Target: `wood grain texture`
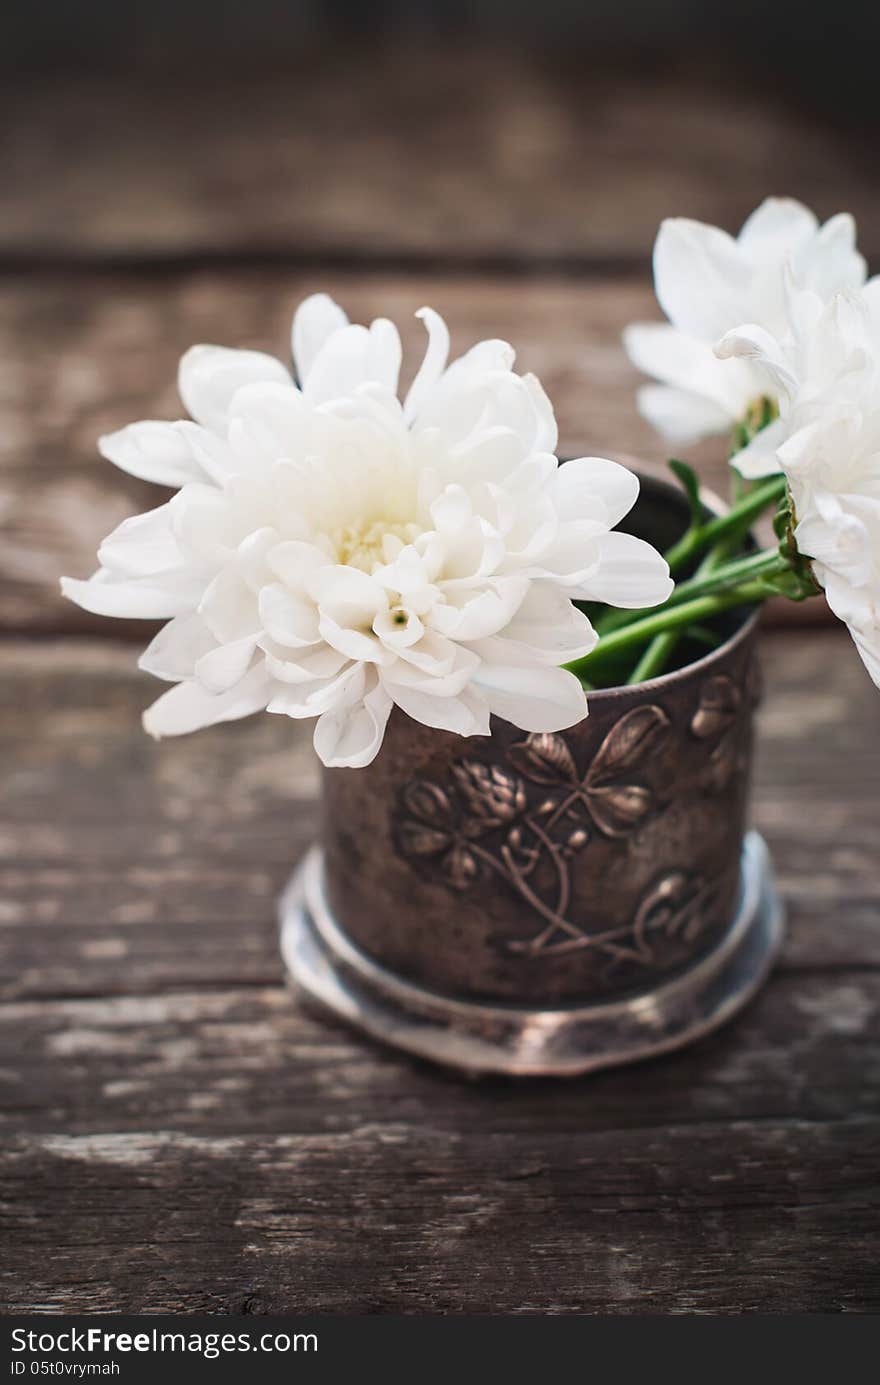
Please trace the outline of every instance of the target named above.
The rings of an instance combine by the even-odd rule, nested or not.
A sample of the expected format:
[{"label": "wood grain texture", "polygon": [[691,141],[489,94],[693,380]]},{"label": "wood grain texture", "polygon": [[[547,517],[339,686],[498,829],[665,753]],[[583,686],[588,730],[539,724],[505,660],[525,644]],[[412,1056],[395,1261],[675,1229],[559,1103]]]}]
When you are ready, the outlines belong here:
[{"label": "wood grain texture", "polygon": [[666,215],[690,215],[735,229],[768,192],[804,197],[825,217],[845,208],[857,214],[867,250],[880,255],[880,205],[871,142],[785,107],[771,88],[747,89],[740,72],[705,70],[688,57],[654,70],[585,63],[582,53],[557,63],[524,51],[432,47],[430,52],[304,54],[289,70],[213,74],[208,64],[175,72],[167,61],[148,74],[31,77],[3,84],[0,159],[7,174],[0,190],[0,255],[8,261],[228,257],[343,260],[361,267],[372,263],[571,264],[647,261],[658,223]]},{"label": "wood grain texture", "polygon": [[767,989],[733,1026],[676,1056],[575,1082],[466,1082],[375,1046],[298,1007],[283,986],[275,940],[275,894],[312,834],[318,777],[304,729],[267,716],[156,747],[141,734],[137,714],[154,690],[124,644],[7,642],[0,724],[5,775],[0,802],[2,1181],[5,1297],[14,1310],[81,1311],[146,1307],[154,1311],[529,1312],[876,1311],[880,1306],[880,883],[876,855],[876,789],[880,750],[876,696],[844,634],[815,632],[809,639],[773,634],[758,760],[754,818],[770,838],[791,917],[785,956]]},{"label": "wood grain texture", "polygon": [[[520,369],[536,371],[553,400],[560,424],[560,456],[603,454],[646,469],[665,472],[666,447],[635,410],[638,373],[630,367],[619,340],[626,322],[658,316],[648,275],[603,279],[524,278],[348,274],[256,269],[139,274],[51,274],[0,281],[0,546],[0,631],[145,636],[145,622],[112,622],[81,611],[59,595],[59,575],[87,576],[95,569],[97,544],[126,516],[160,504],[167,493],[120,472],[97,453],[97,437],[140,418],[180,418],[176,381],[178,358],[190,344],[204,341],[263,349],[287,357],[292,310],[304,295],[322,288],[338,297],[357,321],[388,315],[401,325],[411,374],[424,351],[424,331],[413,315],[427,301],[449,318],[456,352],[487,336],[502,336],[516,345]],[[715,439],[687,451],[707,485],[727,496],[729,481],[724,439]],[[784,604],[784,618],[823,619],[824,601]]]},{"label": "wood grain texture", "polygon": [[10,1309],[55,1312],[130,1310],[205,1312],[478,1313],[653,1313],[859,1311],[877,1302],[877,1124],[857,1120],[815,1124],[775,1121],[638,1130],[486,1132],[473,1125],[466,1131],[430,1116],[418,1127],[365,1115],[362,1125],[344,1132],[206,1138],[170,1133],[92,1137],[50,1136],[7,1146],[1,1156],[11,1245],[2,1272]]}]

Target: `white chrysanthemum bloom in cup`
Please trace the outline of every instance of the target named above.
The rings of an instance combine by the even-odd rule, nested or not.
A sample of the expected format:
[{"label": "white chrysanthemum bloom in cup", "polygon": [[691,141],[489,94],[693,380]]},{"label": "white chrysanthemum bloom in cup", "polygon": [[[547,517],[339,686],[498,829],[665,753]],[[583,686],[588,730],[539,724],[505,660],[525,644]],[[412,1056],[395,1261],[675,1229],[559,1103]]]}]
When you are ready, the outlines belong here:
[{"label": "white chrysanthemum bloom in cup", "polygon": [[184,355],[179,373],[180,396],[195,422],[139,422],[101,440],[102,455],[133,475],[181,489],[166,505],[123,522],[100,546],[100,569],[89,581],[62,580],[64,593],[93,613],[169,620],[141,658],[141,667],[176,684],[145,713],[145,727],[155,736],[178,734],[262,710],[317,720],[314,739],[318,756],[328,766],[364,766],[377,754],[393,704],[424,724],[465,735],[488,734],[490,713],[529,731],[554,731],[577,723],[588,711],[580,681],[559,665],[592,651],[598,637],[573,598],[637,608],[663,602],[673,588],[666,563],[649,544],[613,530],[637,499],[638,481],[628,470],[606,459],[585,458],[556,465],[557,430],[551,405],[535,377],[513,373],[514,352],[504,341],[484,341],[447,366],[449,332],[431,309],[420,311],[429,335],[425,357],[402,404],[397,393],[402,349],[396,328],[387,320],[353,326],[332,300],[318,294],[302,303],[293,323],[293,355],[299,384],[279,360],[257,352],[199,346]]},{"label": "white chrysanthemum bloom in cup", "polygon": [[880,688],[880,391],[875,391],[872,412],[833,413],[795,432],[778,452],[787,477],[796,524],[794,534],[799,553],[806,556],[834,614],[846,624],[873,682]]},{"label": "white chrysanthemum bloom in cup", "polygon": [[794,537],[799,553],[808,559],[834,613],[846,623],[872,679],[880,687],[880,281],[874,280],[863,295],[840,295],[825,306],[809,292],[792,293],[784,332],[779,339],[755,324],[747,324],[727,335],[719,349],[745,358],[779,396],[782,410],[776,447],[765,454],[766,466],[752,475],[778,469],[785,473],[795,522]]},{"label": "white chrysanthemum bloom in cup", "polygon": [[780,416],[757,433],[731,460],[743,476],[751,480],[771,475],[782,469],[778,454],[788,438],[805,424],[828,416],[830,410],[860,409],[876,387],[876,363],[880,358],[880,295],[875,290],[880,284],[874,280],[860,293],[843,292],[826,301],[812,291],[798,287],[791,273],[785,272],[786,308],[776,334],[755,322],[742,323],[717,342],[714,353],[724,363],[747,364],[767,396],[772,397]]},{"label": "white chrysanthemum bloom in cup", "polygon": [[849,214],[839,214],[821,226],[812,212],[795,200],[773,198],[765,200],[748,218],[736,239],[717,227],[678,217],[662,223],[653,251],[656,296],[669,322],[633,324],[624,332],[624,344],[634,365],[661,383],[642,386],[637,394],[640,413],[671,442],[685,444],[716,433],[725,433],[746,420],[768,385],[748,360],[719,359],[712,350],[717,341],[741,323],[753,323],[776,335],[782,332],[785,318],[787,272],[826,303],[838,290],[857,290],[865,283],[866,263],[855,247],[855,223]]}]

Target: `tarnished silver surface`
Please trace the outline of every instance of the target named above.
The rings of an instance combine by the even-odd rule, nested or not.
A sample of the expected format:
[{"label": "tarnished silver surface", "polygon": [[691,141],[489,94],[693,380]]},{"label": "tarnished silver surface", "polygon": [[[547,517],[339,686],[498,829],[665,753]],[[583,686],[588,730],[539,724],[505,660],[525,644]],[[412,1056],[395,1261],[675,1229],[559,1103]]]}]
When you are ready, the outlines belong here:
[{"label": "tarnished silver surface", "polygon": [[766,847],[760,835],[751,831],[743,842],[740,898],[735,917],[718,944],[688,969],[652,988],[612,1001],[542,1009],[514,1004],[483,1003],[450,998],[408,982],[372,961],[345,936],[332,916],[324,895],[322,851],[313,849],[293,877],[281,901],[281,949],[292,981],[306,996],[377,1039],[427,1059],[470,1072],[527,1075],[573,1075],[650,1057],[689,1043],[726,1022],[751,998],[765,978],[782,942],[783,918]]}]

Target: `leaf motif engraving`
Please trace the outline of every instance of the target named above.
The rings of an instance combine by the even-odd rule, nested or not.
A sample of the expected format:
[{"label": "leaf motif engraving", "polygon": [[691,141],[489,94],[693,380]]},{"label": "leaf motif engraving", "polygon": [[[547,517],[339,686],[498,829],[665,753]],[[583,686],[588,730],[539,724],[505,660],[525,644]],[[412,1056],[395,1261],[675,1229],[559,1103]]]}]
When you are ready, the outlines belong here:
[{"label": "leaf motif engraving", "polygon": [[454,809],[447,793],[431,781],[423,779],[413,779],[403,789],[403,800],[407,809],[412,816],[424,823],[441,828],[450,828],[455,820]]},{"label": "leaf motif engraving", "polygon": [[407,820],[399,825],[398,834],[401,847],[406,855],[423,856],[430,856],[438,854],[450,845],[451,837],[447,832],[433,828],[416,820]]},{"label": "leaf motif engraving", "polygon": [[727,788],[735,774],[746,771],[747,760],[743,746],[739,740],[735,729],[731,729],[722,737],[714,748],[700,778],[700,786],[706,794],[721,793]]},{"label": "leaf motif engraving", "polygon": [[711,677],[701,687],[699,704],[691,722],[691,732],[699,739],[708,739],[723,732],[736,717],[741,703],[741,693],[730,677],[722,674]]},{"label": "leaf motif engraving", "polygon": [[615,784],[588,790],[589,808],[597,827],[609,837],[625,836],[632,832],[650,812],[654,804],[654,794],[645,786],[634,784]]},{"label": "leaf motif engraving", "polygon": [[508,758],[520,772],[535,783],[552,786],[563,784],[573,784],[577,778],[577,770],[570,750],[562,737],[553,733],[531,733],[526,740],[510,746]]},{"label": "leaf motif engraving", "polygon": [[461,892],[467,890],[477,877],[479,869],[475,858],[468,848],[460,843],[455,843],[443,862],[443,868],[453,888]]},{"label": "leaf motif engraving", "polygon": [[[630,836],[666,804],[666,767],[651,762],[671,731],[669,715],[658,705],[632,707],[607,731],[585,775],[581,776],[569,745],[560,734],[534,733],[508,747],[494,762],[468,755],[448,765],[443,781],[414,777],[401,792],[394,833],[400,850],[421,871],[435,857],[434,869],[448,888],[462,894],[480,885],[501,880],[531,909],[541,925],[532,936],[512,938],[505,944],[512,953],[528,957],[560,957],[586,948],[596,954],[608,974],[621,965],[653,966],[664,941],[690,942],[708,924],[715,885],[680,869],[669,872],[643,894],[631,918],[610,928],[577,916],[574,858],[602,836],[613,839]],[[740,693],[723,677],[706,681],[691,731],[701,739],[721,725],[700,788],[714,794],[741,768],[744,754],[739,735]]]},{"label": "leaf motif engraving", "polygon": [[584,781],[588,789],[605,785],[626,775],[643,763],[668,733],[670,724],[667,714],[658,706],[649,705],[635,708],[620,718],[607,734],[594,758]]},{"label": "leaf motif engraving", "polygon": [[633,931],[635,943],[646,960],[651,960],[650,933],[660,933],[669,938],[682,937],[691,942],[699,934],[705,922],[704,908],[711,893],[711,886],[700,876],[689,877],[684,871],[673,871],[663,878],[644,895],[636,914]]}]

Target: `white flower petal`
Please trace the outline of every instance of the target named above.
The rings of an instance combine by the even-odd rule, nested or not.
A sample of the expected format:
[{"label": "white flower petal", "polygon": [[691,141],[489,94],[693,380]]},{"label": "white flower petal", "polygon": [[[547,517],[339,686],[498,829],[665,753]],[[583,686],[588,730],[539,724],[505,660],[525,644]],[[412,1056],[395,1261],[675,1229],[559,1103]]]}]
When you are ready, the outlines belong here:
[{"label": "white flower petal", "polygon": [[85,610],[97,615],[141,619],[164,619],[193,610],[193,597],[188,587],[169,582],[164,584],[157,578],[117,579],[102,568],[87,581],[63,577],[59,580],[62,594]]},{"label": "white flower petal", "polygon": [[757,433],[746,446],[738,451],[730,460],[743,477],[750,480],[763,478],[779,472],[780,468],[777,456],[777,450],[788,435],[789,424],[787,419],[776,419]]},{"label": "white flower petal", "polygon": [[853,217],[847,213],[841,213],[826,222],[814,239],[803,246],[793,257],[794,274],[804,285],[825,299],[843,290],[858,290],[864,283],[867,270],[865,259],[855,248],[856,228]]},{"label": "white flower petal", "polygon": [[482,696],[474,688],[465,688],[457,695],[434,696],[411,688],[389,683],[387,688],[395,703],[408,716],[424,725],[463,736],[490,735],[490,714],[488,706]]},{"label": "white flower petal", "polygon": [[536,575],[559,584],[571,596],[573,587],[581,585],[597,568],[599,557],[597,542],[607,531],[607,526],[598,520],[579,520],[559,525],[553,544],[540,555],[539,563],[535,569]]},{"label": "white flower petal", "polygon": [[739,246],[754,260],[771,258],[779,263],[792,255],[799,246],[813,236],[819,226],[816,216],[800,202],[790,198],[768,197],[747,218],[737,238]]},{"label": "white flower petal", "polygon": [[450,365],[420,407],[416,432],[435,429],[448,446],[452,447],[466,440],[477,428],[490,426],[497,416],[496,397],[501,383],[512,368],[516,355],[508,343],[498,340],[487,340],[476,345]]},{"label": "white flower petal", "polygon": [[522,384],[530,397],[534,418],[535,431],[530,443],[530,450],[541,453],[555,453],[558,441],[558,428],[552,404],[537,376],[527,372],[521,379]]},{"label": "white flower petal", "polygon": [[654,273],[657,298],[670,321],[683,331],[707,341],[714,341],[733,325],[749,290],[751,272],[746,257],[732,237],[718,228],[683,218],[664,220],[657,237],[654,252]]},{"label": "white flower petal", "polygon": [[440,533],[448,532],[454,535],[473,518],[473,508],[469,495],[462,485],[450,484],[432,503],[430,507],[431,518],[436,529]]},{"label": "white flower petal", "polygon": [[148,420],[129,425],[115,432],[100,437],[98,447],[102,456],[127,473],[141,479],[163,485],[177,487],[191,480],[204,480],[204,472],[194,454],[187,435],[179,424]]},{"label": "white flower petal", "polygon": [[[688,434],[727,430],[733,422],[742,417],[756,394],[754,373],[746,362],[730,360],[720,361],[715,354],[711,343],[699,340],[663,323],[636,323],[628,327],[623,334],[624,345],[631,360],[636,367],[695,401],[686,414],[684,426]],[[673,427],[681,431],[680,425],[673,421]],[[660,395],[661,407],[666,396]]]},{"label": "white flower petal", "polygon": [[401,359],[401,343],[396,327],[386,319],[376,319],[369,328],[354,324],[338,329],[326,341],[314,360],[303,385],[303,393],[310,402],[318,404],[354,394],[358,387],[367,382],[376,382],[396,393]]},{"label": "white flower petal", "polygon": [[314,362],[329,338],[339,329],[348,325],[348,317],[339,305],[325,293],[316,293],[305,299],[298,307],[293,318],[291,338],[293,360],[298,379],[302,385],[307,378]]},{"label": "white flower petal", "polygon": [[639,479],[632,471],[612,461],[596,457],[576,459],[563,463],[549,483],[548,492],[561,518],[567,522],[572,521],[601,519],[608,528],[613,527],[629,513],[639,495]]},{"label": "white flower petal", "polygon": [[380,611],[373,621],[373,631],[387,647],[399,653],[419,642],[425,633],[425,628],[420,618],[413,611],[401,606],[391,609]]},{"label": "white flower petal", "polygon": [[407,645],[392,647],[401,659],[433,677],[441,677],[451,672],[457,665],[458,645],[433,631],[426,631],[419,640]]},{"label": "white flower petal", "polygon": [[515,577],[493,578],[490,583],[473,595],[468,595],[461,605],[451,604],[437,605],[426,619],[433,628],[450,639],[467,642],[495,634],[509,623],[525,596],[529,586],[528,578]]},{"label": "white flower petal", "polygon": [[359,702],[367,684],[367,675],[361,663],[346,663],[337,675],[294,684],[274,685],[272,700],[268,703],[267,711],[277,714],[287,715],[295,719],[306,719],[321,715],[328,710]]},{"label": "white flower petal", "polygon": [[417,418],[423,400],[428,397],[442,375],[447,362],[450,342],[449,331],[443,318],[431,308],[423,307],[414,315],[425,323],[428,334],[428,343],[424,357],[405,399],[404,406],[404,417],[409,424]]},{"label": "white flower petal", "polygon": [[257,459],[272,463],[277,459],[298,459],[307,454],[311,440],[311,422],[310,411],[299,389],[289,379],[283,382],[272,380],[243,385],[232,396],[228,407],[229,435],[235,444],[236,461],[233,470],[249,471]]},{"label": "white flower petal", "polygon": [[876,623],[871,630],[864,631],[850,626],[850,632],[858,652],[867,670],[875,685],[880,689],[880,627]]},{"label": "white flower petal", "polygon": [[258,594],[263,586],[271,584],[276,577],[269,563],[269,556],[280,546],[278,531],[269,525],[255,530],[246,535],[237,548],[237,565],[242,578],[253,593]]},{"label": "white flower petal", "polygon": [[318,627],[320,635],[330,647],[344,654],[350,659],[371,663],[384,664],[391,662],[395,656],[374,633],[352,628],[323,613],[319,619]]},{"label": "white flower petal", "polygon": [[278,359],[264,353],[250,350],[239,350],[200,344],[189,349],[181,359],[178,376],[178,387],[182,401],[193,419],[209,428],[222,431],[226,423],[229,405],[236,391],[243,385],[260,381],[290,382],[290,374]]},{"label": "white flower petal", "polygon": [[735,357],[751,360],[765,378],[773,395],[790,396],[797,390],[797,381],[788,358],[773,334],[758,324],[746,323],[724,334],[715,346],[715,354],[722,360]]},{"label": "white flower petal", "polygon": [[260,590],[258,601],[260,623],[273,639],[285,646],[295,648],[312,646],[319,638],[319,618],[317,609],[313,601],[278,583],[271,583]]},{"label": "white flower petal", "polygon": [[650,544],[629,534],[612,532],[598,539],[599,563],[597,570],[577,588],[577,596],[582,599],[601,601],[616,607],[637,609],[657,605],[668,599],[674,587],[666,561]]},{"label": "white flower petal", "polygon": [[197,609],[205,624],[220,644],[229,643],[250,634],[258,633],[261,628],[257,599],[238,570],[232,565],[222,568],[206,587]]},{"label": "white flower petal", "polygon": [[860,297],[866,311],[875,351],[880,352],[880,273],[868,281],[861,292]]},{"label": "white flower petal", "polygon": [[165,681],[175,682],[193,678],[196,661],[203,655],[216,648],[216,641],[196,611],[176,616],[163,626],[138,660],[138,668]]},{"label": "white flower petal", "polygon": [[304,591],[309,577],[318,569],[329,565],[326,553],[314,545],[300,541],[290,540],[278,544],[267,557],[268,565],[279,580],[292,589]]},{"label": "white flower petal", "polygon": [[239,683],[248,671],[256,646],[257,635],[251,634],[218,647],[203,655],[196,662],[194,672],[195,680],[207,691],[215,694],[225,692]]},{"label": "white flower petal", "polygon": [[181,682],[165,693],[143,713],[143,728],[154,738],[184,734],[222,722],[239,719],[264,709],[271,692],[271,684],[263,668],[257,666],[246,675],[238,685],[218,695],[211,694],[195,682]]},{"label": "white flower petal", "polygon": [[317,680],[334,678],[348,662],[347,656],[320,643],[293,652],[285,650],[270,638],[264,636],[258,641],[265,652],[266,668],[272,677],[283,683],[313,683]]},{"label": "white flower petal", "polygon": [[341,565],[327,564],[314,570],[306,579],[308,593],[319,607],[322,615],[326,615],[339,625],[361,630],[369,630],[377,614],[388,607],[388,597],[380,584],[360,569]]},{"label": "white flower petal", "polygon": [[380,749],[392,704],[391,699],[379,683],[363,694],[363,700],[348,699],[322,715],[316,724],[314,736],[315,751],[324,765],[331,768],[362,768],[373,760]]},{"label": "white flower petal", "polygon": [[589,654],[597,644],[598,637],[587,616],[574,605],[566,592],[543,582],[536,582],[511,621],[502,631],[498,639],[478,644],[475,649],[482,657],[502,663],[512,662],[511,658],[484,653],[485,643],[491,643],[495,647],[502,642],[518,645],[523,655],[528,654],[532,661],[560,665]]},{"label": "white flower petal", "polygon": [[459,470],[463,483],[472,489],[474,483],[485,483],[506,484],[526,460],[522,439],[514,429],[506,426],[496,425],[473,433],[465,441],[452,449],[452,456],[460,462]]},{"label": "white flower petal", "polygon": [[637,391],[637,405],[640,413],[665,439],[676,444],[692,443],[708,436],[727,431],[735,421],[735,415],[729,413],[712,401],[690,392],[662,385],[643,385]]},{"label": "white flower petal", "polygon": [[122,575],[130,577],[148,576],[180,568],[185,559],[172,530],[171,519],[172,511],[170,502],[151,511],[125,519],[102,543],[97,553],[102,566]]},{"label": "white flower petal", "polygon": [[397,689],[406,689],[425,693],[437,698],[455,696],[463,692],[480,663],[479,656],[468,647],[453,644],[454,657],[451,667],[439,666],[423,668],[408,660],[401,658],[389,663],[380,673],[383,683],[397,700]]},{"label": "white flower petal", "polygon": [[168,510],[171,531],[178,547],[188,560],[215,568],[229,560],[240,542],[243,528],[242,517],[228,495],[210,484],[190,483],[178,492],[169,503]]},{"label": "white flower petal", "polygon": [[587,700],[581,683],[574,674],[560,668],[542,667],[538,669],[520,665],[494,665],[482,664],[473,680],[474,687],[482,695],[491,712],[525,731],[534,732],[558,731],[579,723],[587,714]]},{"label": "white flower petal", "polygon": [[222,486],[228,478],[241,470],[241,463],[225,438],[198,424],[185,419],[174,426],[186,441],[198,465],[199,473],[191,479],[198,481],[212,481]]}]

